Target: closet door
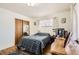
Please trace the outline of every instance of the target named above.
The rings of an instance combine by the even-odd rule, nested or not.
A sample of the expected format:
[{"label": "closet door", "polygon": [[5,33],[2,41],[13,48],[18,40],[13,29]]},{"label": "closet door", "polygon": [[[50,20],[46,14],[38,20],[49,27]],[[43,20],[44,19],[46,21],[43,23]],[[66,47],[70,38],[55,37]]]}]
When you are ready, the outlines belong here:
[{"label": "closet door", "polygon": [[19,19],[15,19],[15,44],[17,45],[20,40],[21,36],[22,38],[23,32],[23,27],[22,29],[23,24],[22,23],[23,21]]},{"label": "closet door", "polygon": [[30,34],[30,32],[29,21],[23,21],[23,35],[26,31],[26,33]]}]

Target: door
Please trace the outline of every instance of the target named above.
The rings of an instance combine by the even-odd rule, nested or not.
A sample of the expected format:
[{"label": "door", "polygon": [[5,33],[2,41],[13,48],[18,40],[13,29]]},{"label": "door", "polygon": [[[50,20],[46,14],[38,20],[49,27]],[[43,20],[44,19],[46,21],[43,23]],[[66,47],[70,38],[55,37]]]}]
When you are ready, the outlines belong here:
[{"label": "door", "polygon": [[23,21],[23,33],[31,34],[30,33],[29,21]]},{"label": "door", "polygon": [[22,29],[23,24],[22,23],[23,21],[19,19],[15,19],[15,44],[17,45],[20,40],[21,36],[22,38],[23,32],[23,27]]}]

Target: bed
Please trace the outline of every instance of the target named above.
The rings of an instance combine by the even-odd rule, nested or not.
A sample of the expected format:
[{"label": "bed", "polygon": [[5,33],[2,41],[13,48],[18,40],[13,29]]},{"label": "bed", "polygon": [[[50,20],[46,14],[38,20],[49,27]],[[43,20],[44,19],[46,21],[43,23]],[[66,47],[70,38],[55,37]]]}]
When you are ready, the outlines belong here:
[{"label": "bed", "polygon": [[17,46],[17,47],[32,53],[38,55],[43,53],[43,49],[45,48],[47,44],[51,42],[51,38],[50,34],[46,33],[36,33],[36,34],[29,36],[23,36],[21,39],[21,40]]}]

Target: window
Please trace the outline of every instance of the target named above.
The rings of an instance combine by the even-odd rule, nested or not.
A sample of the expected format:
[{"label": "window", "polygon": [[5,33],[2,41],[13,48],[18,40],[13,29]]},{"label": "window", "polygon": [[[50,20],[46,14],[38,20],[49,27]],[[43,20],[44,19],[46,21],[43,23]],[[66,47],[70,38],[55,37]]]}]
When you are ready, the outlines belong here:
[{"label": "window", "polygon": [[49,27],[53,26],[53,20],[51,19],[47,19],[49,20],[40,20],[39,22],[39,26],[44,27]]}]

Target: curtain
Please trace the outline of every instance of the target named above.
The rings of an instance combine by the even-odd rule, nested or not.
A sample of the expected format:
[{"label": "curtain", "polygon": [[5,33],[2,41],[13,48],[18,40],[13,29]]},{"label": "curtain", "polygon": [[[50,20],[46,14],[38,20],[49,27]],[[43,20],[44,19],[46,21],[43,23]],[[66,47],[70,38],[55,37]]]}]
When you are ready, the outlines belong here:
[{"label": "curtain", "polygon": [[78,17],[79,13],[78,15],[79,12],[77,7],[79,7],[79,6],[76,5],[78,4],[74,4],[73,6],[72,15],[73,19],[72,17],[73,21],[73,33],[72,37],[74,38],[71,39],[76,40],[78,36]]}]

